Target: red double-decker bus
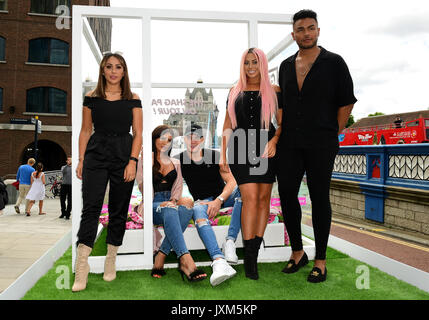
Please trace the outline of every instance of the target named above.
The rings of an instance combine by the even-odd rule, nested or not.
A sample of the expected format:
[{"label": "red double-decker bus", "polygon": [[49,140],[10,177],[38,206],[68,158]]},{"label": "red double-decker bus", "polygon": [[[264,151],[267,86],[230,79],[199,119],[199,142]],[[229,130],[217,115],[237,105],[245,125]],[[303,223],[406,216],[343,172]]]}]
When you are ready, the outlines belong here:
[{"label": "red double-decker bus", "polygon": [[404,144],[425,143],[429,142],[429,118],[419,118],[414,120],[403,123],[393,123],[368,127],[350,128],[345,128],[339,136],[339,140],[340,146],[351,145],[362,145],[385,144]]}]

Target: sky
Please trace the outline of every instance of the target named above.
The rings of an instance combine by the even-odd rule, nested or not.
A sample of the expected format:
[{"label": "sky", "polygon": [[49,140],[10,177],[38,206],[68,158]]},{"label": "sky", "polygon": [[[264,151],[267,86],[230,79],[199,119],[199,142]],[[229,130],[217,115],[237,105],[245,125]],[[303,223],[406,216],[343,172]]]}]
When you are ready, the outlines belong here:
[{"label": "sky", "polygon": [[[393,0],[360,1],[314,0],[287,1],[269,0],[260,1],[248,0],[218,0],[214,1],[200,0],[179,1],[157,0],[111,0],[111,7],[131,7],[165,9],[273,13],[292,14],[301,9],[311,9],[317,12],[320,31],[319,44],[328,50],[341,55],[347,63],[354,82],[355,95],[358,100],[352,113],[356,120],[375,112],[390,114],[429,109],[429,99],[428,75],[429,67],[429,2],[422,0],[397,1]],[[201,77],[204,82],[232,83],[238,76],[240,55],[247,48],[246,30],[245,26],[234,24],[223,25],[206,23],[163,22],[155,21],[152,25],[152,70],[153,82],[195,82]],[[122,51],[129,64],[130,69],[137,70],[132,76],[131,82],[141,82],[141,63],[138,58],[142,45],[141,32],[138,21],[122,20],[113,21],[113,32],[112,49]],[[259,34],[259,46],[267,53],[270,48],[291,32],[291,25],[263,26]],[[184,90],[180,89],[168,93],[157,89],[152,91],[152,98],[184,98]],[[217,90],[214,95],[223,120],[227,90]],[[288,50],[288,55],[293,53],[298,49],[294,46]],[[94,78],[88,70],[88,76]]]}]

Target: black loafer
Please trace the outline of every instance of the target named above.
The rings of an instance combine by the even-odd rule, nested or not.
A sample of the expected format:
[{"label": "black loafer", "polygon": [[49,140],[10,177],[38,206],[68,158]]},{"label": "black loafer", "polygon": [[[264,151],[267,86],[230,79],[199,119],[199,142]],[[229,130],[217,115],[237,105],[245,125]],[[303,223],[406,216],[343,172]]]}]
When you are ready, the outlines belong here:
[{"label": "black loafer", "polygon": [[315,283],[323,282],[326,280],[327,274],[327,269],[325,266],[325,272],[323,275],[320,269],[316,267],[314,267],[310,273],[307,279],[308,282]]},{"label": "black loafer", "polygon": [[289,260],[287,264],[283,270],[281,271],[287,274],[295,273],[296,272],[301,268],[308,264],[309,260],[308,261],[308,257],[304,251],[304,254],[298,263],[297,265],[293,259]]}]

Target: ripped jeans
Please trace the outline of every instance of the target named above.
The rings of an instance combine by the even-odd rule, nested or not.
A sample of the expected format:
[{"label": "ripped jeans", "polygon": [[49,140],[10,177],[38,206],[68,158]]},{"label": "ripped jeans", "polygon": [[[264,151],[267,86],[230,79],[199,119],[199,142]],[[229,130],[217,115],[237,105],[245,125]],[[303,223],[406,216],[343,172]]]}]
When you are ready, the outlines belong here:
[{"label": "ripped jeans", "polygon": [[[211,225],[208,220],[208,216],[207,212],[208,206],[199,204],[200,200],[195,203],[193,209],[193,217],[198,233],[206,248],[212,260],[219,258],[226,258],[218,246],[217,240]],[[241,195],[238,186],[237,186],[229,197],[225,201],[222,207],[233,207],[231,222],[228,231],[228,235],[226,239],[231,239],[235,241],[241,228],[241,212],[242,206]],[[165,253],[170,252],[172,246],[164,240],[160,250]],[[185,221],[186,219],[182,221],[182,233],[186,230],[189,220]],[[213,196],[205,199],[203,201],[213,201]],[[201,222],[197,223],[196,220],[204,220]]]},{"label": "ripped jeans", "polygon": [[[212,260],[219,258],[225,258],[225,257],[218,245],[216,237],[212,227],[209,221],[207,212],[208,206],[200,204],[201,201],[210,201],[214,200],[214,196],[195,202],[193,210],[193,219],[199,235],[205,246]],[[237,186],[229,197],[225,201],[222,207],[233,207],[231,222],[228,231],[228,235],[226,239],[231,239],[235,241],[240,230],[241,226],[241,207],[242,209],[241,195],[238,186]],[[198,220],[202,221],[197,222]]]},{"label": "ripped jeans", "polygon": [[[206,248],[210,256],[213,260],[217,258],[225,258],[218,245],[216,237],[212,227],[209,222],[207,212],[208,206],[200,204],[198,200],[194,205],[194,212],[193,217],[198,233]],[[242,209],[241,195],[238,186],[236,186],[231,195],[226,199],[221,208],[228,207],[233,207],[230,225],[228,231],[228,235],[225,239],[231,239],[235,241],[240,230],[241,226],[241,207]],[[202,201],[210,201],[214,200],[214,196],[204,199]],[[202,220],[201,222],[197,222],[198,220]]]},{"label": "ripped jeans", "polygon": [[189,253],[183,235],[183,230],[184,232],[193,214],[193,208],[189,209],[182,205],[178,206],[177,205],[160,207],[161,203],[169,200],[171,195],[171,191],[164,191],[154,193],[153,206],[153,224],[158,225],[163,225],[164,229],[165,237],[161,245],[160,249],[164,254],[168,255],[173,248],[178,258],[184,254]]}]

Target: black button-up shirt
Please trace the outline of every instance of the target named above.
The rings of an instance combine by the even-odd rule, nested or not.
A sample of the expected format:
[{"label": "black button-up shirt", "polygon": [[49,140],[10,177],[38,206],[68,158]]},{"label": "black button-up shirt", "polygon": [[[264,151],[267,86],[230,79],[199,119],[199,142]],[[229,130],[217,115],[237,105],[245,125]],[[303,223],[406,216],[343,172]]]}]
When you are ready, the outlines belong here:
[{"label": "black button-up shirt", "polygon": [[282,131],[279,143],[279,147],[301,147],[305,148],[322,147],[333,147],[338,146],[338,125],[337,114],[339,108],[352,104],[357,101],[353,92],[353,82],[347,66],[342,57],[321,47],[321,51],[307,75],[300,91],[298,87],[295,63],[298,52],[281,63],[279,71],[279,84],[281,88],[283,110]]}]

